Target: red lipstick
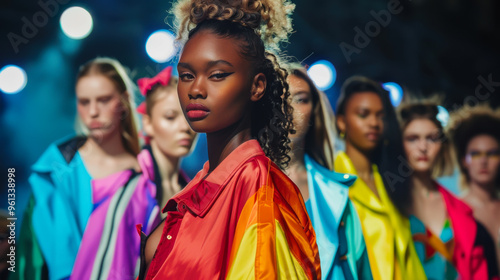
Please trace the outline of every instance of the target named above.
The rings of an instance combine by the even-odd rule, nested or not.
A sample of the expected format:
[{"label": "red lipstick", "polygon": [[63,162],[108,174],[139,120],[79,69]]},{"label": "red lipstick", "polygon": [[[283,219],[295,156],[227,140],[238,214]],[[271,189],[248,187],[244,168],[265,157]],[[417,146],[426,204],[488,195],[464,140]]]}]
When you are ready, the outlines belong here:
[{"label": "red lipstick", "polygon": [[370,132],[365,134],[366,138],[370,141],[378,141],[378,140],[380,136],[380,134],[376,132]]},{"label": "red lipstick", "polygon": [[89,126],[89,129],[96,129],[103,128],[104,125],[100,122],[96,121],[92,121]]},{"label": "red lipstick", "polygon": [[428,157],[424,156],[421,156],[416,159],[419,161],[428,161],[429,160]]},{"label": "red lipstick", "polygon": [[205,118],[211,112],[208,108],[203,105],[195,103],[193,103],[186,106],[186,114],[188,118],[192,121],[200,120]]}]

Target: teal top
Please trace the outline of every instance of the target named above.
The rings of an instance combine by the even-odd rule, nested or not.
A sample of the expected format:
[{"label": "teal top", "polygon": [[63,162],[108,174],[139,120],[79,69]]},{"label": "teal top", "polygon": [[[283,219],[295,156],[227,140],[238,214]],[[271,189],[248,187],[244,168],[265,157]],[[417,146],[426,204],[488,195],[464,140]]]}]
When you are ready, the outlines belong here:
[{"label": "teal top", "polygon": [[305,164],[307,171],[309,195],[309,199],[305,204],[315,232],[321,263],[322,279],[348,280],[353,279],[372,279],[372,276],[361,226],[359,218],[356,211],[348,197],[348,187],[354,183],[356,176],[347,174],[336,173],[320,165],[306,154],[305,159]]},{"label": "teal top", "polygon": [[435,242],[432,242],[431,239],[440,240],[440,244],[439,247],[444,248],[452,255],[454,236],[452,227],[449,219],[447,219],[438,238],[428,229],[425,226],[418,218],[412,215],[410,218],[410,225],[416,251],[423,266],[426,274],[429,280],[454,280],[458,278],[458,273],[453,264],[444,257],[436,248]]}]

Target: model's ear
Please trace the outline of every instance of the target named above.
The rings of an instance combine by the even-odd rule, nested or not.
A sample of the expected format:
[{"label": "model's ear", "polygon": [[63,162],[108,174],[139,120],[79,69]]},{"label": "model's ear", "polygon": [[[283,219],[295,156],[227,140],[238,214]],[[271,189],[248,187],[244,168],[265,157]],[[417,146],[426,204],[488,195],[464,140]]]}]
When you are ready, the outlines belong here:
[{"label": "model's ear", "polygon": [[345,120],[345,116],[343,115],[337,115],[336,119],[336,123],[339,130],[339,133],[345,133],[346,127]]},{"label": "model's ear", "polygon": [[144,114],[143,116],[142,114],[142,122],[144,131],[146,135],[146,136],[153,137],[154,135],[154,130],[152,125],[151,118],[148,114]]},{"label": "model's ear", "polygon": [[255,102],[256,101],[260,100],[264,95],[267,84],[266,76],[262,73],[257,73],[259,74],[255,75],[252,83],[251,94],[251,100]]},{"label": "model's ear", "polygon": [[127,107],[125,104],[127,104],[129,101],[129,95],[128,91],[124,91],[123,94],[120,95],[120,99],[121,101],[119,109],[120,110],[123,112],[125,112]]}]

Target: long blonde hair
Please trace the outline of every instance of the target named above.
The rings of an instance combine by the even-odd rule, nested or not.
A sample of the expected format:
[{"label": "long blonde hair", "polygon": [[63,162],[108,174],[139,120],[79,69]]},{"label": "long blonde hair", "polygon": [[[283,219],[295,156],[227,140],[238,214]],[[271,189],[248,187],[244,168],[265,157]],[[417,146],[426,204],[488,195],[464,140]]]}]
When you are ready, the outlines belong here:
[{"label": "long blonde hair", "polygon": [[[134,99],[136,90],[134,84],[129,77],[124,67],[115,59],[104,57],[98,57],[86,63],[80,67],[77,77],[77,81],[83,77],[91,75],[101,75],[106,77],[114,83],[120,93],[121,102],[124,109],[123,116],[121,119],[121,128],[120,130],[122,142],[126,150],[130,153],[135,156],[140,152],[140,147],[138,135],[138,121],[135,112],[135,103]],[[88,135],[89,132],[87,128],[83,123],[77,114],[75,126],[75,131],[79,134]]]}]

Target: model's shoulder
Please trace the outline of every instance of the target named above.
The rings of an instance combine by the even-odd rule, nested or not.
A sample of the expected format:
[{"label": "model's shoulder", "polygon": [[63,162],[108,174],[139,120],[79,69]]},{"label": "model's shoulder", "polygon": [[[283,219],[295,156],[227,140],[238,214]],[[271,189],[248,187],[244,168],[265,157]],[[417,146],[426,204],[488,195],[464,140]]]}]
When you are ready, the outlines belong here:
[{"label": "model's shoulder", "polygon": [[72,136],[67,136],[52,142],[39,158],[32,166],[33,171],[44,172],[48,172],[57,167],[61,166],[65,166],[70,164],[77,152],[80,147],[85,143],[86,139],[85,137],[70,135]]}]

